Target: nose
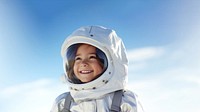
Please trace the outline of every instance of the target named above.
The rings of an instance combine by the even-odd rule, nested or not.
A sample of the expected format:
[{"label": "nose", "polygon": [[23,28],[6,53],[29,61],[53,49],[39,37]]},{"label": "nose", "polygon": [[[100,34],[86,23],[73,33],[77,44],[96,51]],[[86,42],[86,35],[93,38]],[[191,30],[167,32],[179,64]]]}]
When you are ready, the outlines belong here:
[{"label": "nose", "polygon": [[82,60],[81,65],[81,67],[87,67],[88,65],[87,60]]}]

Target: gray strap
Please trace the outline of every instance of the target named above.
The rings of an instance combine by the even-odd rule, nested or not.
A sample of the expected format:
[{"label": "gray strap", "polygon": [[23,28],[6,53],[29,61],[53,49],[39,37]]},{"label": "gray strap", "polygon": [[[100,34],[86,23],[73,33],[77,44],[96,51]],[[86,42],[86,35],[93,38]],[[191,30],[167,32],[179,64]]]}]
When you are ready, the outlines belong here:
[{"label": "gray strap", "polygon": [[[115,91],[113,98],[111,107],[110,112],[120,112],[120,107],[122,99],[123,91],[124,90],[117,90],[119,91]],[[71,102],[73,99],[70,93],[68,93],[65,99],[64,107],[62,111],[63,112],[70,112],[70,108]]]},{"label": "gray strap", "polygon": [[115,91],[113,98],[110,112],[120,112],[121,108],[120,110],[121,101],[122,101],[123,90],[117,90],[119,91]]},{"label": "gray strap", "polygon": [[68,93],[65,99],[64,107],[62,111],[63,112],[70,112],[70,108],[71,102],[73,99],[70,93],[68,91]]}]

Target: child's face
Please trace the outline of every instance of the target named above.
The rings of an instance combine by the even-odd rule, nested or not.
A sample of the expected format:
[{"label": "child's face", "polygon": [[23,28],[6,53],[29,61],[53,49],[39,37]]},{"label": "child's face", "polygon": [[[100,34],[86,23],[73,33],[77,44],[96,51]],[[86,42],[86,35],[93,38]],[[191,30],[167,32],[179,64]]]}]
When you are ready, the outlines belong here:
[{"label": "child's face", "polygon": [[96,78],[97,77],[102,73],[103,69],[101,65],[100,66],[100,62],[97,57],[96,52],[96,48],[90,45],[86,44],[82,44],[82,46],[81,44],[77,50],[75,58],[75,61],[73,69],[75,74],[77,78],[83,82],[89,82]]}]

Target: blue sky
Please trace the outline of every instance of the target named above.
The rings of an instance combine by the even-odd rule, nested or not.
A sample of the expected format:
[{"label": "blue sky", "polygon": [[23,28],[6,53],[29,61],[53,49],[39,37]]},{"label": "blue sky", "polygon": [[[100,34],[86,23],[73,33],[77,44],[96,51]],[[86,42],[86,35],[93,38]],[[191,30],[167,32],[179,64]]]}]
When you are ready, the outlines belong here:
[{"label": "blue sky", "polygon": [[200,41],[199,37],[200,21],[200,9],[198,0],[169,0],[165,1],[161,0],[153,0],[149,1],[141,0],[128,0],[124,1],[120,0],[103,0],[99,1],[87,0],[83,1],[79,0],[62,0],[58,1],[54,0],[50,1],[44,0],[1,0],[0,3],[0,68],[0,111],[5,112],[13,111],[18,112],[34,111],[40,112],[49,111],[56,96],[61,93],[67,90],[67,86],[61,82],[59,78],[63,74],[62,61],[60,54],[60,48],[65,38],[73,31],[81,26],[90,25],[101,25],[110,28],[115,29],[118,35],[122,38],[127,49],[127,53],[129,58],[129,80],[128,87],[139,95],[143,103],[145,110],[151,112],[159,111],[166,112],[188,111],[197,112],[199,109],[200,71],[200,49],[199,45]]}]

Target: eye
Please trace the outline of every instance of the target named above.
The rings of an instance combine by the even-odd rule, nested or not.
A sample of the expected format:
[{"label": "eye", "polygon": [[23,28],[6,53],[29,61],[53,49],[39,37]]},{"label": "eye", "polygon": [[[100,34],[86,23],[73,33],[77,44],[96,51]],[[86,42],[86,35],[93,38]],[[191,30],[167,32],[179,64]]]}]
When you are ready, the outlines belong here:
[{"label": "eye", "polygon": [[96,55],[92,55],[88,58],[91,59],[97,59]]},{"label": "eye", "polygon": [[82,59],[79,57],[75,57],[75,61],[78,61]]}]

